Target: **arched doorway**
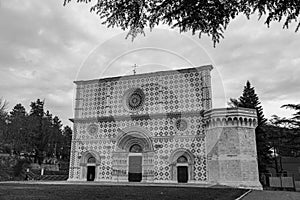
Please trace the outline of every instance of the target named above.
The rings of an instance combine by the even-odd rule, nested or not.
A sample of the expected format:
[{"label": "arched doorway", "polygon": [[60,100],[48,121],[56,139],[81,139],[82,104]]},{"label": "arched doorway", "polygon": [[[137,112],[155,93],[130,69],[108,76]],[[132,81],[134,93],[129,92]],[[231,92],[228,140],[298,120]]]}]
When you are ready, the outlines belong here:
[{"label": "arched doorway", "polygon": [[142,154],[143,150],[141,146],[138,144],[134,144],[130,147],[129,152],[129,163],[128,180],[130,182],[140,182],[142,179]]},{"label": "arched doorway", "polygon": [[170,158],[170,164],[171,180],[175,182],[182,183],[186,183],[195,179],[193,177],[194,171],[194,161],[195,163],[194,155],[188,150],[183,148],[179,148],[172,152]]},{"label": "arched doorway", "polygon": [[87,181],[94,181],[95,179],[95,175],[96,161],[95,157],[92,156],[88,158],[87,163]]},{"label": "arched doorway", "polygon": [[187,183],[188,181],[188,161],[186,157],[184,156],[180,156],[177,160],[177,177],[178,183]]},{"label": "arched doorway", "polygon": [[83,181],[91,181],[98,180],[98,176],[100,163],[100,157],[98,153],[92,150],[90,150],[83,152],[80,156],[80,162],[79,164],[81,173],[80,178]]}]

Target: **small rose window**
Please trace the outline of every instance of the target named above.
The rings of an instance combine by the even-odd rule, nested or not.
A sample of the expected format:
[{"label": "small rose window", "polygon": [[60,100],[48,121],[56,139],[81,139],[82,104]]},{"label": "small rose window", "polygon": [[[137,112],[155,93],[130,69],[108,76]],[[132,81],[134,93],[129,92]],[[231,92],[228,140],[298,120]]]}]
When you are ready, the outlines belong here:
[{"label": "small rose window", "polygon": [[187,125],[188,125],[186,120],[180,119],[178,119],[175,123],[176,129],[180,131],[183,131],[187,129]]}]

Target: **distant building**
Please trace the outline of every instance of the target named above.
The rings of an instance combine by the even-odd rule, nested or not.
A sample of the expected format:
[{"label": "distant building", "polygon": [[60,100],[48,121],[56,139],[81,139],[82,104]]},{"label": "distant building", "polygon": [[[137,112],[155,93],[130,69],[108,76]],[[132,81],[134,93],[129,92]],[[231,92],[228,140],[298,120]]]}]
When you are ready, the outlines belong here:
[{"label": "distant building", "polygon": [[212,109],[211,71],[213,67],[209,65],[200,67],[151,73],[84,81],[74,81],[77,87],[76,91],[74,125],[74,133],[72,139],[71,155],[69,177],[69,181],[154,182],[175,183],[179,182],[186,183],[210,183],[241,187],[261,189],[258,173],[255,137],[256,120],[256,110],[236,108]]}]

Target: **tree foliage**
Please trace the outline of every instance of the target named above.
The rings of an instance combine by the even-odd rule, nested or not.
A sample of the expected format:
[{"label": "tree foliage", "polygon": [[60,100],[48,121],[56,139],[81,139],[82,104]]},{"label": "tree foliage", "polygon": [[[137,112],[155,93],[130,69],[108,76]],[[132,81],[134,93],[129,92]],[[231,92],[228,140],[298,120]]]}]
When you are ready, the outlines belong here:
[{"label": "tree foliage", "polygon": [[268,164],[271,162],[271,145],[269,141],[269,136],[267,131],[266,130],[266,120],[263,113],[263,109],[256,93],[254,87],[252,87],[249,81],[247,81],[242,94],[239,98],[240,99],[231,99],[229,104],[235,107],[241,107],[254,109],[258,112],[257,113],[258,124],[255,130],[256,136],[256,140],[258,159],[259,171],[261,172],[265,172]]},{"label": "tree foliage", "polygon": [[[287,104],[282,106],[282,108],[287,108],[292,109],[296,111],[291,118],[282,118],[275,115],[274,115],[272,119],[270,120],[273,127],[275,127],[276,131],[273,131],[272,138],[271,138],[274,142],[274,147],[277,148],[280,156],[300,156],[300,104]],[[281,136],[276,138],[276,134],[277,135]]]},{"label": "tree foliage", "polygon": [[292,118],[284,118],[278,119],[277,124],[279,123],[280,124],[284,123],[288,124],[293,128],[300,129],[300,104],[285,104],[287,105],[283,105],[282,108],[286,108],[295,110],[297,112],[295,113],[294,113]]},{"label": "tree foliage", "polygon": [[56,116],[53,117],[49,110],[45,111],[44,108],[44,101],[38,99],[30,104],[31,110],[27,113],[23,105],[17,104],[8,115],[6,123],[7,129],[7,134],[3,137],[3,141],[15,154],[19,155],[23,153],[34,155],[35,162],[41,163],[45,157],[58,158],[68,160],[70,151],[70,147],[72,131],[70,127],[67,126],[63,128],[62,125],[61,120]]},{"label": "tree foliage", "polygon": [[[184,32],[191,31],[193,34],[198,33],[200,38],[204,33],[213,39],[214,45],[223,37],[223,33],[229,24],[238,14],[242,13],[249,19],[251,15],[258,13],[259,17],[267,16],[265,23],[268,27],[272,22],[279,22],[283,21],[283,28],[288,28],[291,23],[295,23],[299,20],[300,4],[299,0],[238,0],[151,0],[97,0],[90,10],[95,13],[103,20],[102,24],[105,24],[109,27],[119,27],[123,30],[129,30],[128,34],[134,38],[138,34],[144,34],[144,30],[147,26],[151,29],[160,24],[166,24],[172,28],[178,28],[180,32]],[[92,2],[92,0],[77,0],[77,2],[88,3]],[[73,0],[64,0],[65,5]],[[298,31],[300,25],[299,21],[295,31]]]},{"label": "tree foliage", "polygon": [[17,104],[10,113],[8,117],[8,130],[7,141],[11,144],[11,148],[15,151],[19,153],[23,150],[27,149],[27,133],[26,135],[27,129],[27,114],[25,109],[21,104]]}]

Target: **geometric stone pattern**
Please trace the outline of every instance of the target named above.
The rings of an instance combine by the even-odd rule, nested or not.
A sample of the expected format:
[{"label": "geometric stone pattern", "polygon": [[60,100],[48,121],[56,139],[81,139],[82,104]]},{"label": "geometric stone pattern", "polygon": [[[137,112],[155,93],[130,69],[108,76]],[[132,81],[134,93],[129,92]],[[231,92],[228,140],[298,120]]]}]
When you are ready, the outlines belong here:
[{"label": "geometric stone pattern", "polygon": [[[86,151],[93,150],[101,153],[101,170],[99,170],[99,176],[102,179],[111,179],[113,159],[111,155],[114,150],[116,150],[116,144],[115,140],[119,133],[120,134],[118,130],[131,126],[141,126],[153,134],[151,138],[154,146],[160,145],[160,147],[157,151],[154,157],[154,180],[170,180],[170,175],[169,156],[175,149],[182,148],[190,150],[195,156],[194,177],[196,181],[206,181],[206,169],[205,146],[205,139],[203,127],[199,125],[202,119],[196,116],[194,117],[180,118],[186,120],[188,125],[185,131],[176,130],[176,124],[177,118],[148,119],[132,121],[134,120],[122,121],[96,122],[78,123],[76,130],[76,138],[73,139],[73,150],[79,155]],[[97,126],[97,133],[92,135],[88,133],[90,125]],[[77,166],[74,162],[73,168],[79,168],[79,162],[77,162]]]},{"label": "geometric stone pattern", "polygon": [[[69,180],[87,180],[87,166],[95,166],[95,181],[128,181],[130,176],[129,168],[141,170],[138,166],[129,164],[130,160],[139,160],[138,156],[142,156],[142,182],[177,182],[178,170],[185,167],[188,171],[188,182],[200,183],[207,182],[214,182],[231,185],[234,181],[240,183],[247,183],[258,186],[258,177],[254,128],[256,127],[256,114],[253,110],[233,109],[212,109],[211,78],[210,73],[212,65],[194,68],[151,73],[84,81],[76,81],[76,91],[74,125],[72,140],[70,161]],[[142,149],[136,152],[130,150],[133,145]],[[94,157],[95,163],[87,163],[90,157]]]},{"label": "geometric stone pattern", "polygon": [[170,71],[162,73],[156,73],[138,75],[88,81],[86,82],[74,82],[77,84],[76,105],[76,115],[82,118],[90,118],[108,116],[117,116],[128,115],[129,113],[124,106],[124,95],[126,91],[134,88],[138,88],[142,89],[145,95],[145,99],[144,106],[134,114],[149,114],[175,112],[200,111],[204,109],[206,110],[211,108],[210,69],[212,68],[207,67],[206,70],[198,70],[192,69],[186,72],[178,71]]},{"label": "geometric stone pattern", "polygon": [[211,108],[211,91],[210,74],[211,66],[205,66],[198,68],[194,68],[176,71],[170,71],[136,75],[132,76],[118,77],[87,81],[79,81],[75,82],[77,86],[75,105],[74,134],[72,140],[71,158],[70,167],[70,179],[75,180],[82,179],[83,170],[81,160],[81,156],[88,151],[92,151],[99,152],[100,158],[100,164],[96,176],[98,180],[112,180],[116,175],[121,176],[127,176],[128,172],[128,154],[118,153],[117,141],[123,130],[128,127],[141,127],[149,132],[149,137],[154,148],[154,152],[144,155],[143,161],[144,165],[144,173],[152,176],[153,181],[169,181],[172,177],[172,170],[170,164],[170,156],[176,149],[185,149],[193,154],[193,181],[207,181],[205,145],[205,135],[203,118],[200,112]]}]

